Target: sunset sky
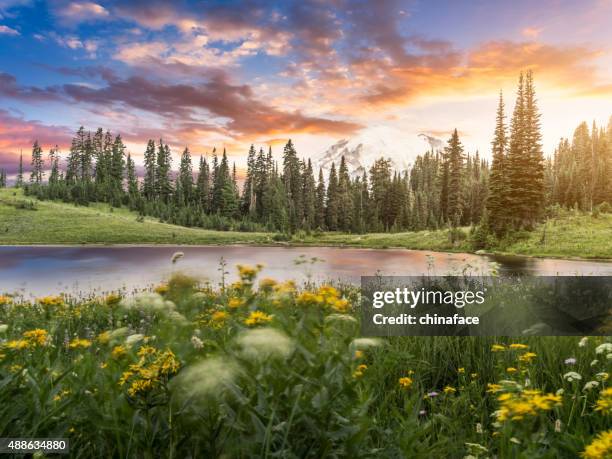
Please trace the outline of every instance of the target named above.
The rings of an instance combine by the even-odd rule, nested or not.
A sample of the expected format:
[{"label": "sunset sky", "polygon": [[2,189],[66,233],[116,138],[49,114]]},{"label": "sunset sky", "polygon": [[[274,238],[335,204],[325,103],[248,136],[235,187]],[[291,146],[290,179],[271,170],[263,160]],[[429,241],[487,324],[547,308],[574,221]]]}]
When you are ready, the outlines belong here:
[{"label": "sunset sky", "polygon": [[140,158],[147,138],[163,136],[177,155],[187,144],[195,155],[225,147],[237,160],[244,157],[249,144],[269,145],[279,154],[285,140],[292,137],[301,156],[315,157],[339,139],[372,133],[404,149],[408,158],[426,149],[417,135],[424,132],[444,139],[456,127],[467,149],[489,155],[498,91],[502,88],[510,112],[519,71],[533,68],[542,116],[545,154],[550,154],[560,136],[569,136],[581,120],[606,124],[612,111],[612,1],[470,1],[306,1],[258,2],[60,1],[0,0],[0,165],[13,173],[20,147],[29,159],[32,140],[38,138],[46,150],[55,143],[66,153],[71,135],[82,124],[89,130],[102,126],[122,135],[131,153]]}]

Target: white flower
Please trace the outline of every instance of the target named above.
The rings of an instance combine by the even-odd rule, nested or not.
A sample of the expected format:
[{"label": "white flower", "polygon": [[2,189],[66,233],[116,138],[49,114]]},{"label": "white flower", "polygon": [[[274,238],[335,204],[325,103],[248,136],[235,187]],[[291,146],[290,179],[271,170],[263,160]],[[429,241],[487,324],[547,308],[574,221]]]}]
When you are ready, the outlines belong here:
[{"label": "white flower", "polygon": [[610,354],[607,354],[606,358],[608,359],[606,360],[612,360],[612,353],[608,353]]},{"label": "white flower", "polygon": [[205,346],[204,345],[201,339],[195,335],[191,337],[191,342],[194,348],[197,349],[201,349]]},{"label": "white flower", "polygon": [[241,355],[249,359],[262,360],[275,357],[286,358],[294,351],[294,343],[289,337],[279,330],[272,328],[261,328],[249,330],[239,335],[236,341],[241,348]]},{"label": "white flower", "polygon": [[184,253],[182,252],[176,252],[172,255],[171,260],[172,264],[174,264],[179,260],[184,257]]},{"label": "white flower", "polygon": [[587,391],[597,387],[599,386],[599,382],[597,381],[588,381],[584,386],[583,391]]},{"label": "white flower", "polygon": [[331,314],[325,317],[325,323],[336,322],[344,322],[357,323],[357,319],[354,317],[348,314]]},{"label": "white flower", "polygon": [[6,324],[0,324],[0,333],[5,333],[8,329],[8,325]]},{"label": "white flower", "polygon": [[145,335],[141,334],[133,334],[129,336],[128,336],[125,341],[126,345],[131,346],[143,340]]},{"label": "white flower", "polygon": [[207,359],[185,368],[178,377],[174,380],[182,394],[188,397],[198,396],[196,397],[216,396],[220,395],[220,391],[232,384],[240,371],[236,363],[226,358],[218,357]]},{"label": "white flower", "polygon": [[123,299],[120,303],[121,306],[126,309],[133,309],[141,311],[168,313],[175,310],[175,305],[170,301],[164,300],[162,296],[153,292],[144,292],[132,297]]},{"label": "white flower", "polygon": [[590,366],[596,366],[599,362],[600,361],[596,359],[594,360],[590,363]]},{"label": "white flower", "polygon": [[563,375],[563,379],[564,379],[570,382],[576,381],[580,381],[582,379],[581,375],[576,372],[568,372]]},{"label": "white flower", "polygon": [[611,353],[612,351],[612,343],[604,343],[598,346],[597,346],[595,350],[596,354]]},{"label": "white flower", "polygon": [[560,396],[564,394],[564,389],[558,389],[555,394],[555,395]]},{"label": "white flower", "polygon": [[609,373],[605,372],[599,372],[601,373],[597,373],[595,376],[597,380],[604,381],[608,380],[609,376]]},{"label": "white flower", "polygon": [[377,347],[382,345],[384,343],[380,339],[372,338],[358,338],[351,341],[350,347],[352,351],[357,350],[361,350],[366,349],[370,347]]},{"label": "white flower", "polygon": [[588,341],[588,337],[584,337],[579,341],[578,346],[581,347],[585,347],[587,345]]},{"label": "white flower", "polygon": [[572,357],[570,358],[565,359],[564,363],[567,365],[575,365],[577,361],[577,359]]}]

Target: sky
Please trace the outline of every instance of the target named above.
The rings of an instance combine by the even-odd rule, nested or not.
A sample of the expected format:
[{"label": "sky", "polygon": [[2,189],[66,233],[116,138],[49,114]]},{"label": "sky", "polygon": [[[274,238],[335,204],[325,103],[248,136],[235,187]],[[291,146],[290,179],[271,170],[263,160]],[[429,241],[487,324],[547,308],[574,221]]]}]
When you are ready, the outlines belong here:
[{"label": "sky", "polygon": [[612,109],[612,0],[563,1],[559,0],[498,2],[482,1],[325,0],[275,1],[134,1],[0,0],[0,167],[14,174],[20,149],[28,159],[33,139],[38,139],[46,151],[56,143],[65,155],[73,133],[82,125],[91,130],[101,127],[120,134],[138,163],[148,138],[162,139],[170,145],[176,158],[187,145],[195,156],[224,148],[241,165],[250,144],[271,146],[278,157],[286,140],[292,138],[300,156],[315,158],[341,138],[381,139],[408,158],[427,150],[420,133],[445,139],[457,127],[467,151],[489,156],[499,90],[503,91],[508,115],[512,109],[519,72],[533,70],[540,109],[545,154],[551,154],[560,137],[570,136],[580,121],[607,125]]}]

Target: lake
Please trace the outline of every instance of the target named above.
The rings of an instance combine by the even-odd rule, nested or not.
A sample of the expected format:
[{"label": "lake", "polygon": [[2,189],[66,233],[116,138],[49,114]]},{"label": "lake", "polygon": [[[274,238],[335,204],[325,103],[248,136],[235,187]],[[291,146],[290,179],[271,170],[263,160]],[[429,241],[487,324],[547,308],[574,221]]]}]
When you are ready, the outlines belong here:
[{"label": "lake", "polygon": [[[235,264],[265,265],[261,275],[279,280],[294,279],[302,281],[310,278],[315,281],[336,280],[358,283],[361,275],[429,275],[459,274],[486,275],[496,268],[500,274],[552,275],[612,275],[612,262],[542,259],[509,256],[495,256],[460,253],[447,253],[398,249],[370,249],[326,247],[193,246],[10,246],[0,246],[0,293],[21,293],[27,297],[54,294],[62,292],[80,295],[123,289],[128,290],[144,288],[161,282],[174,272],[179,271],[216,283],[220,280],[220,259],[226,260],[229,281],[236,279]],[[185,256],[173,264],[170,259],[175,252],[183,252]]]}]

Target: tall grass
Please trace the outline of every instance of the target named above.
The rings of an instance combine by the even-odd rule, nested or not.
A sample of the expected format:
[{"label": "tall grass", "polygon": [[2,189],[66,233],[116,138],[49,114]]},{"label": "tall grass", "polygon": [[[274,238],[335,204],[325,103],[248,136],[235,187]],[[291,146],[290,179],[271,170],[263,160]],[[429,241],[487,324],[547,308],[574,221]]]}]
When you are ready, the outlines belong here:
[{"label": "tall grass", "polygon": [[179,274],[154,290],[127,297],[115,295],[81,300],[63,296],[41,298],[33,302],[2,295],[0,301],[0,437],[69,437],[73,457],[515,457],[610,457],[612,395],[607,383],[612,364],[612,345],[607,338],[549,338],[501,339],[466,337],[401,337],[382,340],[360,338],[355,306],[359,299],[357,290],[344,286],[297,286],[258,278],[258,268],[239,268],[240,281],[221,289],[199,283]]}]

